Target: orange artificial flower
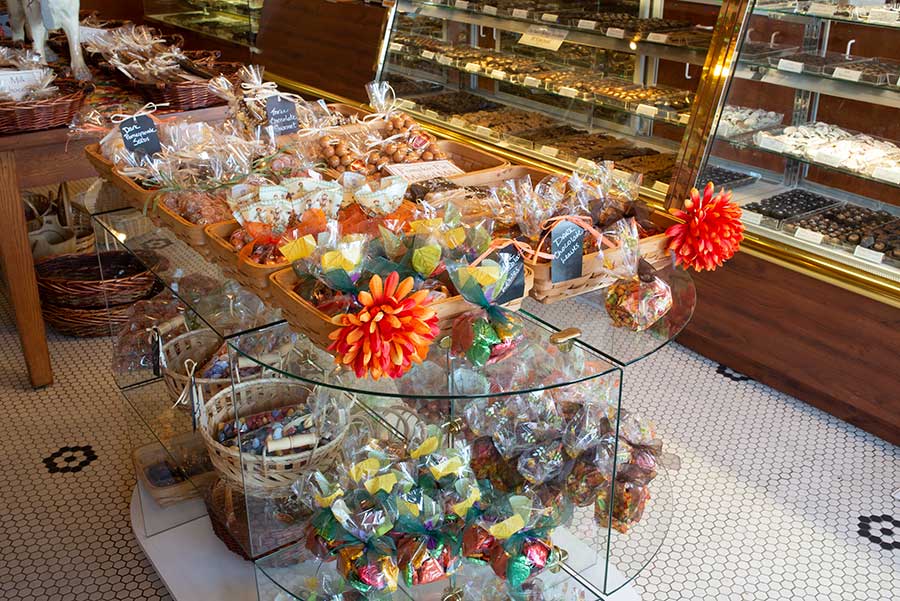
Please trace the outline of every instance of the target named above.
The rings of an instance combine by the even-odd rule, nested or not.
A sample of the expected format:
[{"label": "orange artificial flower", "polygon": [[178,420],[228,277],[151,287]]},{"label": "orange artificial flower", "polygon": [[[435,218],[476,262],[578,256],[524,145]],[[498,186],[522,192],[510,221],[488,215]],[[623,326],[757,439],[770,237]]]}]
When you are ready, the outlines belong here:
[{"label": "orange artificial flower", "polygon": [[669,238],[668,249],[675,254],[676,264],[681,264],[686,269],[692,268],[697,271],[714,270],[736,253],[743,238],[744,225],[741,221],[741,208],[732,202],[732,193],[723,189],[714,195],[715,185],[710,181],[705,188],[702,197],[696,188],[691,191],[691,198],[685,202],[683,209],[672,209],[671,213],[685,222],[668,227],[666,234]]}]

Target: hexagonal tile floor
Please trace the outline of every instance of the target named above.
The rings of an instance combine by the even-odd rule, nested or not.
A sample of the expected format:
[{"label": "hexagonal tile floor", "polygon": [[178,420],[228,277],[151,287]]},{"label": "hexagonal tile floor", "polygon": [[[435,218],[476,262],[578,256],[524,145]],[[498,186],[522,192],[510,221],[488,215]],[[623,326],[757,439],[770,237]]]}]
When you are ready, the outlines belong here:
[{"label": "hexagonal tile floor", "polygon": [[[719,600],[894,600],[900,587],[900,502],[890,496],[900,485],[900,450],[801,402],[759,384],[674,344],[626,371],[624,405],[654,418],[670,452],[680,458],[680,468],[670,473],[672,489],[667,508],[673,523],[658,555],[636,581],[644,601]],[[122,403],[109,372],[111,345],[108,339],[78,340],[49,333],[57,384],[35,392],[28,385],[8,307],[0,296],[0,411],[6,425],[0,444],[0,600],[35,601],[89,601],[123,599],[171,599],[134,540],[128,519],[134,477]],[[638,536],[617,549],[625,572],[646,552]]]}]

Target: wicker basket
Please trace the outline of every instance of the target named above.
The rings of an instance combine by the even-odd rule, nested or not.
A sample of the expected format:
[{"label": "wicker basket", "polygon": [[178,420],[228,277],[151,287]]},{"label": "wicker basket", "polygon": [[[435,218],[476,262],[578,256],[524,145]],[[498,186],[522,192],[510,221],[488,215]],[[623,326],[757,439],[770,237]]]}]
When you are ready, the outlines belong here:
[{"label": "wicker basket", "polygon": [[205,403],[201,426],[202,434],[214,466],[222,479],[241,487],[248,494],[256,496],[269,496],[282,494],[303,474],[312,469],[324,470],[339,459],[346,428],[331,441],[310,451],[305,451],[279,456],[269,456],[241,453],[238,448],[223,446],[213,437],[220,425],[235,420],[235,408],[239,416],[247,416],[299,403],[305,400],[310,390],[306,384],[285,379],[264,378],[238,384],[215,395]]},{"label": "wicker basket", "polygon": [[88,160],[102,178],[121,191],[129,205],[141,211],[151,208],[158,191],[145,189],[132,179],[118,173],[113,163],[107,160],[101,153],[99,144],[91,144],[84,149]]},{"label": "wicker basket", "polygon": [[228,221],[206,226],[203,230],[207,240],[208,257],[218,265],[226,275],[237,278],[238,270],[238,252],[230,242],[230,237],[239,226],[238,221]]},{"label": "wicker basket", "polygon": [[[192,360],[200,367],[221,347],[223,340],[212,330],[203,329],[188,332],[180,335],[165,344],[162,349],[164,364],[162,375],[168,392],[173,402],[180,397],[184,389],[188,386],[190,379],[186,372],[185,361]],[[195,383],[201,388],[204,399],[209,399],[219,392],[231,386],[232,382],[231,377],[225,378],[210,379],[196,378]]]},{"label": "wicker basket", "polygon": [[249,288],[255,293],[263,299],[267,299],[271,298],[272,294],[269,277],[274,273],[281,270],[290,265],[287,261],[278,265],[261,265],[250,260],[249,256],[252,251],[252,245],[247,244],[238,255],[238,281],[244,286]]},{"label": "wicker basket", "polygon": [[113,306],[131,303],[146,297],[156,282],[156,278],[140,260],[127,251],[110,251],[101,253],[98,258],[96,254],[66,254],[39,260],[35,265],[39,292],[43,301],[56,306],[83,308]]},{"label": "wicker basket", "polygon": [[0,134],[8,134],[42,130],[68,126],[77,112],[82,108],[87,95],[91,90],[90,86],[62,81],[58,81],[59,94],[45,99],[18,102],[10,101],[0,102]]},{"label": "wicker basket", "polygon": [[205,257],[210,253],[206,245],[207,239],[204,231],[205,225],[200,225],[192,223],[171,209],[162,202],[158,202],[156,205],[157,214],[161,223],[169,228],[177,238]]},{"label": "wicker basket", "polygon": [[[273,305],[281,309],[285,318],[291,326],[321,348],[326,349],[330,344],[329,334],[336,329],[329,316],[319,310],[293,291],[298,279],[291,267],[276,272],[270,276]],[[454,296],[431,304],[439,318],[440,337],[450,334],[454,320],[474,307],[460,296]],[[513,311],[518,310],[534,284],[534,275],[530,267],[525,266],[525,292],[523,296],[502,306]]]},{"label": "wicker basket", "polygon": [[[108,307],[90,308],[78,308],[56,305],[44,302],[41,307],[43,316],[48,325],[61,334],[77,337],[98,337],[114,335],[131,319],[133,302]],[[160,292],[163,288],[163,284],[158,284],[153,287],[145,298],[149,298]]]},{"label": "wicker basket", "polygon": [[[178,111],[186,111],[224,104],[226,100],[210,91],[209,80],[203,79],[192,80],[174,83],[165,83],[161,82],[156,84],[133,82],[132,86],[148,100],[158,105],[169,104],[168,109]],[[211,72],[224,75],[235,83],[237,82],[237,72],[243,65],[239,63],[223,63],[213,63],[209,68]]]}]

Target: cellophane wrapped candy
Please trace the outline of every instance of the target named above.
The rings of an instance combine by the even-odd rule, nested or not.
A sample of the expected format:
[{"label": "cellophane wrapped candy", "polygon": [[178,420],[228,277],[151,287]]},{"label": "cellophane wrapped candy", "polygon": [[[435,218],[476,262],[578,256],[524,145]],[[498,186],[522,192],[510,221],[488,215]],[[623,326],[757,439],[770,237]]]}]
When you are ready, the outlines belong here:
[{"label": "cellophane wrapped candy", "polygon": [[635,331],[642,331],[651,327],[671,309],[673,301],[671,289],[668,284],[653,274],[652,266],[640,260],[636,220],[626,219],[617,222],[623,257],[623,268],[616,274],[618,278],[606,291],[605,307],[614,325],[620,327],[626,327]]}]

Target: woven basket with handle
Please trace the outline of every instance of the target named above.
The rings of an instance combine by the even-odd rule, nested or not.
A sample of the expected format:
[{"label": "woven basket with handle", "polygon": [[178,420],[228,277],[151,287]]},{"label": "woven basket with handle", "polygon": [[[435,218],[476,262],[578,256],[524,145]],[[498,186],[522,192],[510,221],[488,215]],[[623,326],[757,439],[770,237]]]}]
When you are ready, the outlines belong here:
[{"label": "woven basket with handle", "polygon": [[91,87],[71,82],[59,81],[55,84],[59,90],[58,94],[45,99],[22,101],[0,101],[0,134],[8,134],[42,130],[68,126],[77,112],[80,110]]},{"label": "woven basket with handle", "polygon": [[261,496],[283,494],[296,480],[309,471],[326,469],[337,461],[341,454],[341,444],[349,427],[345,427],[333,440],[323,443],[316,448],[278,456],[256,455],[249,453],[241,453],[237,447],[226,447],[215,440],[220,425],[235,421],[235,411],[239,418],[306,402],[310,390],[307,384],[285,379],[263,378],[238,384],[217,394],[206,401],[201,421],[202,433],[214,466],[221,478],[244,488],[246,494]]},{"label": "woven basket with handle", "polygon": [[35,265],[39,292],[43,301],[57,306],[80,307],[105,307],[107,303],[112,306],[130,303],[146,297],[156,281],[154,274],[136,257],[127,251],[108,251],[100,254],[100,262],[96,254],[64,254],[39,260]]}]

